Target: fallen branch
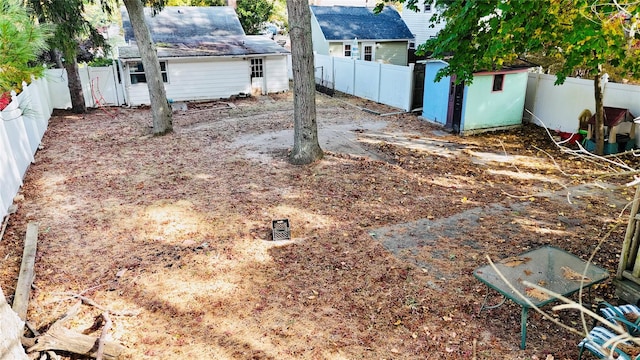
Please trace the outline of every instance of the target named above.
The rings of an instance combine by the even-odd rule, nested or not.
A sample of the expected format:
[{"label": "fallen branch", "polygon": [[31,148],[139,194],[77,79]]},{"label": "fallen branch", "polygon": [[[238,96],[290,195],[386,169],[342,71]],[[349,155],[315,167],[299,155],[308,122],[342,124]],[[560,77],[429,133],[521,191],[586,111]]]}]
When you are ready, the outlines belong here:
[{"label": "fallen branch", "polygon": [[96,360],[102,360],[104,355],[106,340],[107,342],[106,337],[111,327],[112,323],[110,318],[108,314],[108,312],[104,311],[106,312],[103,312],[102,316],[105,322],[101,335],[99,339],[98,348],[96,356]]},{"label": "fallen branch", "polygon": [[63,327],[63,324],[77,313],[83,301],[79,301],[51,326],[47,332],[34,338],[23,338],[23,345],[28,347],[27,352],[46,352],[54,350],[67,352],[97,358],[105,360],[116,360],[120,354],[124,351],[125,347],[117,342],[106,340],[106,336],[111,324],[107,314],[106,323],[100,338],[79,333]]},{"label": "fallen branch", "polygon": [[118,312],[102,306],[97,303],[93,300],[80,294],[70,293],[66,293],[65,295],[79,300],[83,303],[90,306],[94,307],[101,311],[109,313],[116,316],[135,316],[139,314],[139,312],[133,311],[124,311]]}]

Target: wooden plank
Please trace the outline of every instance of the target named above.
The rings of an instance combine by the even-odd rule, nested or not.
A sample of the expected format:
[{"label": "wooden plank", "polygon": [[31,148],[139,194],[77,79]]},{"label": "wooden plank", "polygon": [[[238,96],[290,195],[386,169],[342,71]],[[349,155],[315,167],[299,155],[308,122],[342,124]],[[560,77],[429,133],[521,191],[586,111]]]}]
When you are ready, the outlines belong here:
[{"label": "wooden plank", "polygon": [[634,304],[638,305],[640,301],[640,285],[634,282],[623,279],[623,280],[614,279],[613,283],[616,289],[615,294],[622,300],[630,304]]},{"label": "wooden plank", "polygon": [[637,186],[632,205],[630,213],[630,217],[628,222],[624,240],[622,246],[621,255],[616,275],[616,279],[622,279],[623,271],[627,270],[627,265],[629,262],[629,265],[637,259],[630,259],[629,256],[632,250],[630,249],[633,235],[635,232],[635,226],[636,224],[635,217],[638,212],[640,205],[640,186]]},{"label": "wooden plank", "polygon": [[637,277],[633,275],[631,271],[630,271],[627,270],[623,271],[623,278],[640,285],[640,278]]},{"label": "wooden plank", "polygon": [[26,321],[27,312],[31,286],[34,278],[34,269],[38,232],[38,223],[34,222],[30,222],[27,227],[25,242],[21,266],[12,308],[18,315],[22,321]]},{"label": "wooden plank", "polygon": [[631,268],[635,262],[631,259],[637,259],[639,247],[639,242],[640,228],[639,224],[637,220],[635,220],[635,227],[631,241],[631,244],[629,248],[629,252],[626,267],[626,269],[631,269]]}]

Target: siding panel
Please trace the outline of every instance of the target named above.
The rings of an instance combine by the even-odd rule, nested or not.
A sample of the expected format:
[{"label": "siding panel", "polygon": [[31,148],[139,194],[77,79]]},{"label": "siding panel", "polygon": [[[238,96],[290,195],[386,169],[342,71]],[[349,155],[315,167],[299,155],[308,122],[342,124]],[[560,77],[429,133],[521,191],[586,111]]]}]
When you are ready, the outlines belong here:
[{"label": "siding panel", "polygon": [[267,90],[268,93],[289,91],[289,84],[287,72],[288,72],[287,65],[287,56],[280,56],[278,57],[267,57],[266,62]]},{"label": "siding panel", "polygon": [[[213,60],[209,59],[185,59],[175,60],[169,59],[167,64],[168,82],[164,84],[168,98],[177,101],[208,100],[226,98],[242,93],[251,94],[250,75],[250,68],[248,60],[238,59]],[[146,83],[128,84],[129,96],[131,105],[149,104],[149,97]]]}]

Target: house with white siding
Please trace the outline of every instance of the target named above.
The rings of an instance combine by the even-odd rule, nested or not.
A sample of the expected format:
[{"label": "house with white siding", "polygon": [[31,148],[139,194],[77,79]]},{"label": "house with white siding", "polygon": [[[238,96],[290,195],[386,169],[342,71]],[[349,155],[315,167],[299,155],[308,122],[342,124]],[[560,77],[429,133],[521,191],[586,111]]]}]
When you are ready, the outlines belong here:
[{"label": "house with white siding", "polygon": [[308,5],[325,6],[355,6],[374,7],[376,6],[377,0],[310,0]]},{"label": "house with white siding", "polygon": [[409,42],[413,40],[413,35],[398,13],[393,7],[387,6],[378,14],[374,13],[373,8],[357,6],[311,6],[311,27],[314,53],[338,57],[344,57],[367,61],[406,66],[408,62],[408,54]]},{"label": "house with white siding", "polygon": [[413,10],[408,8],[406,2],[403,2],[401,16],[404,21],[411,31],[415,38],[415,45],[416,47],[424,43],[429,39],[437,36],[438,32],[447,24],[443,22],[437,23],[431,20],[434,15],[439,11],[436,7],[436,1],[424,3],[419,1],[416,5],[417,9]]},{"label": "house with white siding", "polygon": [[[163,79],[168,99],[175,101],[213,100],[240,95],[275,93],[289,90],[289,80],[287,70],[287,56],[290,52],[270,39],[260,35],[246,35],[233,8],[226,6],[215,6],[211,7],[166,7],[154,16],[150,8],[145,8],[145,17],[153,40],[156,46]],[[123,20],[123,28],[128,45],[119,47],[119,58],[121,65],[122,80],[127,104],[134,106],[150,103],[146,79],[131,25],[126,9],[122,7],[121,11]]]}]

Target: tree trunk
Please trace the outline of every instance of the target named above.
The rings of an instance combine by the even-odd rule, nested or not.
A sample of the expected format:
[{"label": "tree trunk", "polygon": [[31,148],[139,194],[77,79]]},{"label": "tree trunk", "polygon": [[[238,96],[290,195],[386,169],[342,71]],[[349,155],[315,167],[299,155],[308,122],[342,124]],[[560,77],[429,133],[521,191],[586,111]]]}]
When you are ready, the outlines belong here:
[{"label": "tree trunk", "polygon": [[86,113],[87,111],[80,78],[77,60],[74,55],[66,58],[64,64],[67,73],[68,81],[68,88],[69,88],[72,106],[72,111],[79,114],[82,113]]},{"label": "tree trunk", "polygon": [[152,41],[149,30],[144,17],[144,7],[141,0],[123,0],[129,16],[140,55],[146,78],[150,99],[153,123],[153,131],[154,135],[162,135],[172,131],[172,112],[167,99],[161,73],[160,64],[157,55],[155,45]]},{"label": "tree trunk", "polygon": [[314,59],[312,45],[310,10],[307,0],[287,0],[287,5],[289,17],[291,45],[293,78],[294,104],[294,146],[290,158],[290,162],[297,165],[308,164],[322,158],[323,152],[319,144],[318,139],[315,98]]},{"label": "tree trunk", "polygon": [[55,62],[57,68],[61,69],[64,68],[64,65],[62,61],[62,57],[59,50],[55,49],[51,49],[50,51],[49,49],[49,53],[52,61]]},{"label": "tree trunk", "polygon": [[598,70],[598,72],[594,79],[595,105],[595,124],[596,154],[599,155],[604,155],[604,114],[603,93],[600,82],[600,80],[602,73],[600,65]]}]

